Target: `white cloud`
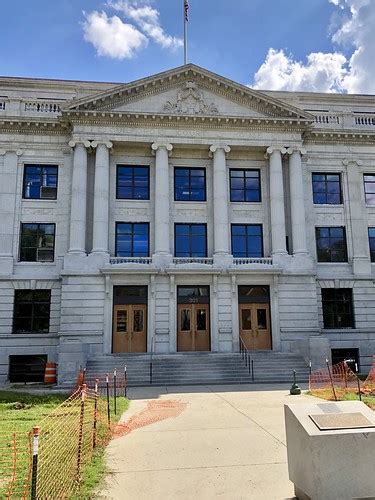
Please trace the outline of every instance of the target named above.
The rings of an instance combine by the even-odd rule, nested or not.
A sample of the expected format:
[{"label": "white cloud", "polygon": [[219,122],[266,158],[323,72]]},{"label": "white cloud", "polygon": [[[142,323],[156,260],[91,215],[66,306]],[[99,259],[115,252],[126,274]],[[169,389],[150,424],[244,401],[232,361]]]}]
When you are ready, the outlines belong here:
[{"label": "white cloud", "polygon": [[296,61],[292,55],[288,55],[282,50],[269,49],[265,62],[260,67],[254,76],[253,86],[258,89],[289,90],[301,90],[331,92],[369,93],[375,94],[375,66],[374,62],[375,46],[375,38],[373,34],[375,23],[375,0],[327,0],[340,9],[335,17],[336,27],[331,37],[332,42],[352,52],[349,58],[340,52],[324,53],[312,53],[308,55],[305,63]]},{"label": "white cloud", "polygon": [[108,6],[123,13],[127,17],[136,23],[141,30],[150,38],[162,47],[164,48],[173,49],[183,46],[183,42],[181,38],[174,37],[166,33],[160,24],[160,16],[159,11],[152,7],[147,0],[139,1],[119,0],[121,1],[109,1]]},{"label": "white cloud", "polygon": [[347,72],[345,68],[346,58],[342,54],[336,53],[331,54],[317,53],[312,53],[308,55],[306,64],[293,60],[292,56],[287,56],[283,50],[277,50],[270,48],[265,61],[260,67],[255,75],[253,87],[257,89],[284,90],[295,91],[293,90],[310,91],[335,92],[342,91],[342,81]]},{"label": "white cloud", "polygon": [[92,43],[96,49],[99,56],[105,56],[118,59],[132,58],[139,51],[146,47],[148,43],[147,37],[131,24],[124,23],[118,16],[108,17],[105,12],[94,11],[85,15],[85,20],[83,24],[84,35],[84,39],[88,42]]}]

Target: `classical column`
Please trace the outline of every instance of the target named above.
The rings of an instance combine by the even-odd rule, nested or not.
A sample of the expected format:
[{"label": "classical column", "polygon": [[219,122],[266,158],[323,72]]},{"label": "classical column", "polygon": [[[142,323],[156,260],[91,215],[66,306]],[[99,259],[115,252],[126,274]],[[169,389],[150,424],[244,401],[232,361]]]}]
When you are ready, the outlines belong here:
[{"label": "classical column", "polygon": [[9,274],[13,273],[13,249],[15,229],[16,196],[17,188],[18,159],[22,154],[22,150],[15,149],[8,149],[0,150],[0,156],[3,156],[3,164],[0,168],[0,236],[0,274]]},{"label": "classical column", "polygon": [[268,147],[267,152],[269,157],[270,177],[270,201],[271,223],[272,249],[272,255],[283,255],[287,254],[286,247],[285,217],[284,198],[282,163],[282,154],[285,154],[286,149],[282,147]]},{"label": "classical column", "polygon": [[[351,228],[353,255],[353,274],[358,275],[371,275],[371,267],[368,234],[368,218],[363,191],[363,173],[359,170],[363,163],[361,160],[348,159],[344,159],[343,162],[347,169],[348,189],[349,199],[345,210],[349,210],[348,219],[351,223]],[[347,227],[347,235],[349,232]]]},{"label": "classical column", "polygon": [[307,153],[304,149],[297,147],[288,148],[287,152],[290,156],[289,161],[290,200],[291,208],[292,234],[293,246],[293,255],[303,254],[305,255],[308,253],[307,248],[305,211],[304,192],[301,155]]},{"label": "classical column", "polygon": [[226,164],[226,154],[230,152],[231,148],[226,145],[212,145],[210,148],[210,152],[213,157],[213,203],[214,225],[214,255],[218,256],[223,255],[230,255],[229,234],[228,189],[227,171]]},{"label": "classical column", "polygon": [[109,209],[109,188],[110,150],[113,145],[110,141],[102,142],[93,141],[92,146],[96,147],[95,170],[94,198],[93,221],[93,246],[92,253],[108,253],[108,247]]},{"label": "classical column", "polygon": [[164,143],[153,143],[151,147],[155,155],[155,228],[155,243],[154,254],[162,256],[167,256],[171,254],[170,247],[170,237],[169,226],[170,222],[169,185],[169,164],[168,157],[173,148],[172,144]]},{"label": "classical column", "polygon": [[85,244],[86,228],[86,210],[87,188],[87,152],[86,148],[91,145],[90,141],[86,141],[78,142],[73,140],[69,142],[69,146],[74,148],[73,159],[72,189],[71,196],[70,234],[70,240],[69,253],[86,254]]}]

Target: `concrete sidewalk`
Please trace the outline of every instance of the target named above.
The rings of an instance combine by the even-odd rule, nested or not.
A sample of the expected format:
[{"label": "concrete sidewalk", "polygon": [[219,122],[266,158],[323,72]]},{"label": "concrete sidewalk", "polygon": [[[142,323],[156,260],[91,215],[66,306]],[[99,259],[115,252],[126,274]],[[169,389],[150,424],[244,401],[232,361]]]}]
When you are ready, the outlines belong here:
[{"label": "concrete sidewalk", "polygon": [[110,473],[106,479],[105,488],[96,498],[143,500],[208,499],[281,499],[294,498],[292,484],[288,479],[283,410],[283,404],[287,402],[310,402],[316,399],[309,396],[289,396],[289,386],[250,385],[246,386],[210,386],[188,387],[135,388],[128,392],[131,402],[129,411],[123,416],[125,421],[145,407],[150,399],[177,399],[187,403],[187,407],[178,417],[167,419],[133,431],[129,435],[113,440],[108,447],[106,459]]}]

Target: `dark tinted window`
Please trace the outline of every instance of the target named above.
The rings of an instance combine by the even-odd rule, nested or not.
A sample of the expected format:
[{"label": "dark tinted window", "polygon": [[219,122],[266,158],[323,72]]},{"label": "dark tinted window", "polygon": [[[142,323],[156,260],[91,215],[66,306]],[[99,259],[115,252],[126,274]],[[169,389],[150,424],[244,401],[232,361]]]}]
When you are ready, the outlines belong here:
[{"label": "dark tinted window", "polygon": [[132,223],[118,222],[116,225],[116,256],[123,257],[149,257],[149,223]]},{"label": "dark tinted window", "polygon": [[175,224],[175,257],[207,257],[207,247],[206,224]]},{"label": "dark tinted window", "polygon": [[343,227],[316,227],[317,258],[318,262],[347,262],[347,252],[345,228]]},{"label": "dark tinted window", "polygon": [[320,173],[313,173],[312,176],[313,192],[313,196],[314,204],[342,204],[341,187],[341,178],[340,174]]},{"label": "dark tinted window", "polygon": [[369,238],[369,242],[370,252],[371,262],[375,262],[375,227],[369,227],[368,230]]},{"label": "dark tinted window", "polygon": [[55,232],[55,224],[33,223],[22,223],[21,226],[20,249],[20,261],[33,262],[53,262],[54,258]]},{"label": "dark tinted window", "polygon": [[15,333],[48,333],[49,329],[51,290],[15,290],[13,331]]},{"label": "dark tinted window", "polygon": [[364,181],[365,199],[367,204],[371,205],[375,205],[375,174],[365,174],[364,177]]},{"label": "dark tinted window", "polygon": [[31,165],[29,164],[24,166],[23,191],[23,198],[28,199],[56,199],[57,195],[57,189],[58,167],[51,165]]},{"label": "dark tinted window", "polygon": [[117,180],[116,195],[117,199],[128,199],[149,200],[149,166],[127,166],[117,165]]},{"label": "dark tinted window", "polygon": [[352,289],[330,289],[322,289],[322,298],[323,316],[324,328],[330,329],[331,328],[354,328],[354,323],[352,299]]},{"label": "dark tinted window", "polygon": [[260,202],[261,200],[260,170],[242,169],[230,169],[230,198],[231,202]]},{"label": "dark tinted window", "polygon": [[206,201],[206,172],[204,168],[188,168],[176,167],[174,173],[175,201]]},{"label": "dark tinted window", "polygon": [[232,238],[232,255],[237,258],[244,257],[263,257],[263,248],[262,225],[248,225],[232,224],[231,228]]}]

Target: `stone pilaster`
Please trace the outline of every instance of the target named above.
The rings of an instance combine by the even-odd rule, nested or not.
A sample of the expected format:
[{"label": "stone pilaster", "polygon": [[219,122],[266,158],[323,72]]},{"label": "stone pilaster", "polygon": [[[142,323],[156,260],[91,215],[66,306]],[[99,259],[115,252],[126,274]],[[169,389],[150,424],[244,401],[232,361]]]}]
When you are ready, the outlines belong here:
[{"label": "stone pilaster", "polygon": [[154,264],[160,267],[167,267],[171,260],[170,233],[170,213],[169,190],[169,162],[168,158],[173,149],[172,144],[166,143],[153,143],[151,147],[155,157],[155,208],[154,231],[155,237],[153,259]]},{"label": "stone pilaster", "polygon": [[211,145],[210,152],[213,158],[213,203],[214,225],[214,258],[215,264],[223,265],[228,264],[227,260],[231,258],[229,231],[229,211],[228,188],[228,180],[226,162],[226,154],[230,152],[231,148],[227,145]]},{"label": "stone pilaster", "polygon": [[87,148],[91,145],[90,141],[75,141],[73,140],[69,142],[69,146],[74,148],[73,159],[72,188],[71,204],[70,227],[70,236],[69,253],[86,255],[86,214],[87,192]]},{"label": "stone pilaster", "polygon": [[17,184],[18,162],[23,152],[19,149],[0,149],[0,156],[3,156],[3,164],[0,173],[0,232],[1,236],[0,241],[0,274],[8,275],[13,273],[13,265],[14,261],[13,250],[15,223],[15,212],[16,202]]},{"label": "stone pilaster", "polygon": [[303,179],[302,168],[302,159],[301,155],[307,152],[302,148],[296,147],[292,147],[287,150],[289,156],[289,171],[290,195],[292,231],[293,255],[297,256],[300,255],[306,256],[308,253],[307,249],[306,226]]},{"label": "stone pilaster", "polygon": [[110,150],[113,145],[110,141],[103,142],[93,141],[92,147],[96,147],[95,170],[94,199],[93,228],[93,253],[103,253],[108,254],[108,244],[109,236],[108,232],[109,224],[109,190]]},{"label": "stone pilaster", "polygon": [[287,255],[286,246],[285,216],[284,197],[282,162],[282,154],[286,154],[286,149],[279,146],[272,146],[267,149],[267,154],[269,158],[269,165],[270,171],[269,175],[270,179],[270,206],[271,218],[272,256],[282,256]]},{"label": "stone pilaster", "polygon": [[371,266],[368,235],[368,224],[367,213],[363,196],[363,177],[360,168],[362,164],[361,160],[344,159],[343,163],[347,168],[348,187],[349,197],[349,208],[350,216],[353,254],[353,275],[371,275]]}]

